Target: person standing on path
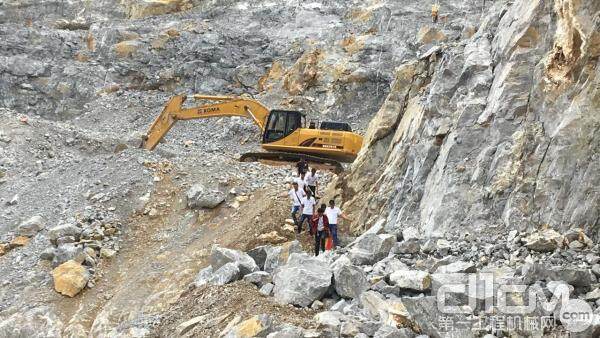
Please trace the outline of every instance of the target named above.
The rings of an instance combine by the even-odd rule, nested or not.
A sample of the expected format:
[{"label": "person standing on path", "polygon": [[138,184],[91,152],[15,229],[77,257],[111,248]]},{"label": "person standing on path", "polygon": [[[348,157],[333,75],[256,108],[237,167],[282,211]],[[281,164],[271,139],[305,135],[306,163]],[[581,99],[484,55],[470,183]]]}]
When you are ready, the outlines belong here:
[{"label": "person standing on path", "polygon": [[348,221],[352,221],[353,220],[344,215],[339,207],[335,206],[335,200],[329,200],[329,206],[325,209],[325,213],[328,218],[329,224],[329,230],[331,234],[333,241],[333,248],[337,247],[339,244],[337,233],[338,217]]},{"label": "person standing on path", "polygon": [[307,189],[306,188],[305,174],[304,173],[300,173],[298,177],[294,178],[294,182],[298,184],[298,188],[304,192],[306,192]]},{"label": "person standing on path", "polygon": [[315,235],[315,256],[319,256],[319,251],[325,252],[325,243],[326,239],[329,235],[329,222],[327,217],[324,212],[324,204],[317,210],[317,214],[312,218],[312,228]]},{"label": "person standing on path", "polygon": [[304,157],[301,157],[299,161],[296,164],[297,170],[299,175],[303,173],[306,173],[308,169],[308,164],[305,159]]},{"label": "person standing on path", "polygon": [[306,195],[304,191],[299,189],[298,187],[298,183],[297,182],[293,182],[292,184],[292,188],[287,192],[287,194],[290,198],[292,201],[291,215],[295,225],[298,226],[298,220],[296,215],[300,209],[302,205],[302,200],[305,195]]},{"label": "person standing on path", "polygon": [[319,176],[317,172],[316,168],[312,167],[309,173],[306,174],[305,179],[305,180],[308,190],[311,190],[313,196],[317,196],[318,182]]},{"label": "person standing on path", "polygon": [[314,208],[316,201],[312,194],[310,190],[306,190],[306,196],[301,200],[302,206],[302,213],[296,231],[298,234],[302,232],[302,230],[305,220],[308,223],[307,227],[312,236],[313,233],[311,223],[311,221],[314,215]]}]

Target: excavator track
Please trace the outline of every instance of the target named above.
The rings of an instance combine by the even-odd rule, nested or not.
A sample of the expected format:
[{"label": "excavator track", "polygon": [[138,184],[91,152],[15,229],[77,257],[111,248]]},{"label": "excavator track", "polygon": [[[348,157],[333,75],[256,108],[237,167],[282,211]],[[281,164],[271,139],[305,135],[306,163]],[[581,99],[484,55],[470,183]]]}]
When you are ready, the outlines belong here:
[{"label": "excavator track", "polygon": [[334,167],[333,170],[337,175],[345,170],[343,166],[339,161],[317,156],[298,153],[282,152],[251,152],[243,154],[238,161],[245,162],[255,162],[261,160],[281,161],[288,162],[297,162],[303,157],[307,162],[312,163],[316,163]]}]

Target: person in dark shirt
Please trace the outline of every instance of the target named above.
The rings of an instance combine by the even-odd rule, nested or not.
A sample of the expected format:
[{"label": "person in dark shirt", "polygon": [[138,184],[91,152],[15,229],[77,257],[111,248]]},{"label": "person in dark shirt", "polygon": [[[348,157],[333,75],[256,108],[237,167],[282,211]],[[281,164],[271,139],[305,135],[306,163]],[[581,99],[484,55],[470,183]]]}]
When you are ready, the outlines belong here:
[{"label": "person in dark shirt", "polygon": [[303,173],[306,173],[308,169],[308,164],[305,159],[304,157],[301,157],[299,161],[296,164],[297,170],[299,175]]}]

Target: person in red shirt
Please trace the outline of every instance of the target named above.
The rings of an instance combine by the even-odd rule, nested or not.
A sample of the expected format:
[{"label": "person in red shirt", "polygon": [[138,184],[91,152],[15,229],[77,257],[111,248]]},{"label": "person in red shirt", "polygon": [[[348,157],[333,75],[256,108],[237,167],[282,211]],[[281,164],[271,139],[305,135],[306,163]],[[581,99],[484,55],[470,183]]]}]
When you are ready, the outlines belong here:
[{"label": "person in red shirt", "polygon": [[328,219],[324,212],[325,212],[325,205],[323,205],[317,210],[317,214],[312,218],[311,223],[313,232],[315,236],[315,256],[318,256],[319,251],[325,252],[325,244],[326,240],[329,235],[329,224]]}]

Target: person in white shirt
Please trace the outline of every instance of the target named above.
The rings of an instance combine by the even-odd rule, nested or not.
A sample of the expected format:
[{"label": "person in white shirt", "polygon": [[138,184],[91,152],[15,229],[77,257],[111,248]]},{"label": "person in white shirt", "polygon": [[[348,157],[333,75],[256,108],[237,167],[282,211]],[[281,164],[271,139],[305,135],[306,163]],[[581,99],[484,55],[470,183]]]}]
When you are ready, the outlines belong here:
[{"label": "person in white shirt", "polygon": [[314,214],[314,208],[316,201],[312,194],[310,190],[306,190],[306,196],[302,200],[302,214],[299,221],[297,229],[297,233],[301,233],[305,221],[309,222],[308,223],[308,228],[312,236],[312,229],[310,223],[312,218]]},{"label": "person in white shirt", "polygon": [[294,179],[294,181],[298,186],[299,190],[301,190],[304,192],[306,192],[306,187],[305,189],[306,184],[305,179],[305,175],[304,173],[300,173],[300,175]]},{"label": "person in white shirt", "polygon": [[337,233],[338,217],[348,221],[352,221],[351,219],[344,215],[339,207],[335,206],[335,200],[329,200],[329,206],[325,209],[325,213],[328,219],[329,225],[329,230],[333,240],[333,248],[337,247],[339,243]]},{"label": "person in white shirt", "polygon": [[308,190],[312,190],[312,195],[315,196],[317,195],[318,183],[319,176],[316,172],[316,168],[312,167],[310,173],[306,174],[305,181],[308,188]]},{"label": "person in white shirt", "polygon": [[292,188],[289,190],[287,194],[290,198],[292,200],[292,204],[291,213],[294,224],[298,226],[298,220],[296,215],[297,213],[300,209],[302,205],[302,200],[306,195],[304,191],[304,190],[299,189],[297,181],[292,183]]}]

